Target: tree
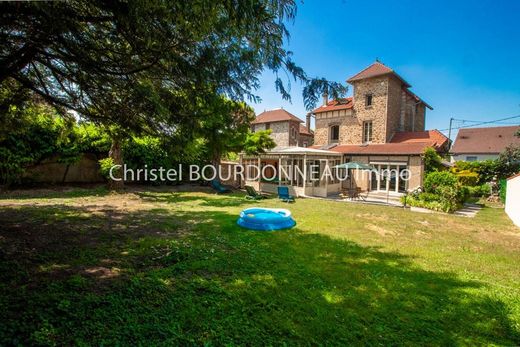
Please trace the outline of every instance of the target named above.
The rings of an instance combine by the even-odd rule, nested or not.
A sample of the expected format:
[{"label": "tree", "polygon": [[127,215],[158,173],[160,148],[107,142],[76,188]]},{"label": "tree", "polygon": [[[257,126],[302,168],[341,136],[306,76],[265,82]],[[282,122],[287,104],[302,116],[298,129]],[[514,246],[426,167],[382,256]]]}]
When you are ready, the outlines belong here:
[{"label": "tree", "polygon": [[276,145],[275,141],[272,139],[270,135],[272,131],[271,129],[267,130],[259,131],[252,133],[253,132],[248,133],[245,141],[244,148],[244,152],[249,155],[257,155],[263,153],[267,150],[274,148]]},{"label": "tree", "polygon": [[427,147],[424,151],[424,156],[423,154],[424,161],[425,173],[427,174],[431,172],[438,171],[439,171],[443,168],[442,163],[442,159],[435,149],[431,147]]},{"label": "tree", "polygon": [[498,178],[506,178],[520,172],[520,145],[511,144],[504,149],[500,154],[497,160],[497,174]]},{"label": "tree", "polygon": [[237,152],[242,150],[250,127],[250,123],[255,117],[254,110],[243,102],[237,102],[216,94],[214,94],[212,100],[208,97],[205,103],[198,105],[199,111],[206,112],[205,116],[200,117],[200,122],[194,130],[195,134],[200,137],[205,141],[207,154],[212,164],[218,167],[222,156],[230,152]]},{"label": "tree", "polygon": [[[326,92],[334,98],[339,97],[347,89],[338,83],[308,77],[293,61],[290,52],[283,48],[288,33],[285,23],[295,18],[296,6],[294,0],[256,1],[241,0],[232,2],[224,0],[172,1],[100,1],[73,0],[60,2],[4,2],[0,4],[0,84],[7,80],[16,81],[17,90],[30,90],[57,107],[73,110],[94,121],[113,123],[125,128],[166,133],[191,117],[189,103],[209,86],[217,93],[235,100],[258,100],[253,91],[258,87],[258,76],[266,68],[277,74],[275,86],[284,99],[289,99],[290,81],[284,81],[278,75],[283,73],[305,84],[304,95],[306,106],[312,108],[320,94]],[[125,112],[106,112],[105,106],[114,102],[119,105],[129,105]]]}]

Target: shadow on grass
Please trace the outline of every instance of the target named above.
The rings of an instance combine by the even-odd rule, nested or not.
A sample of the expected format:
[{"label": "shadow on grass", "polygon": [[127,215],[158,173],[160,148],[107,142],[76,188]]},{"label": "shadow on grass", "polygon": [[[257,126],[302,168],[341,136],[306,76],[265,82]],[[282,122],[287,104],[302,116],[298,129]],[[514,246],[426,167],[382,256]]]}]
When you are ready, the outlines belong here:
[{"label": "shadow on grass", "polygon": [[485,288],[478,282],[461,280],[455,274],[426,271],[415,265],[413,259],[402,255],[295,229],[277,232],[252,232],[235,226],[236,216],[220,211],[191,212],[160,209],[123,213],[108,209],[94,212],[85,208],[58,205],[51,207],[32,207],[4,208],[0,210],[0,281],[0,308],[4,316],[0,331],[0,340],[7,344],[181,344],[325,344],[412,345],[495,344],[518,345],[520,337],[510,318],[506,304],[485,294]]},{"label": "shadow on grass", "polygon": [[111,193],[104,184],[94,185],[90,187],[55,186],[39,189],[19,189],[8,191],[0,192],[0,201],[5,199],[16,200],[23,200],[39,198],[48,199],[63,199],[70,198],[93,197],[100,197],[105,196]]},{"label": "shadow on grass", "polygon": [[144,191],[135,193],[143,200],[146,201],[167,203],[172,204],[176,204],[192,202],[200,202],[200,206],[211,207],[235,207],[243,205],[249,205],[258,203],[258,201],[246,199],[246,194],[242,192],[235,192],[227,194],[215,194],[211,191],[207,192],[200,192],[207,194],[194,195],[186,192],[156,193]]}]

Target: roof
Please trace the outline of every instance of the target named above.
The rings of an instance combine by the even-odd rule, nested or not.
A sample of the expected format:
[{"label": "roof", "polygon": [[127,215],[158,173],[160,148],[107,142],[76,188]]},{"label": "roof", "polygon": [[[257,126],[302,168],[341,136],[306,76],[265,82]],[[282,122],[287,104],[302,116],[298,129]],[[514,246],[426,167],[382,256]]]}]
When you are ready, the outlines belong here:
[{"label": "roof", "polygon": [[515,174],[514,175],[507,178],[507,180],[515,179],[520,177],[520,172]]},{"label": "roof", "polygon": [[311,136],[313,135],[313,131],[308,129],[307,127],[302,124],[300,124],[299,127],[299,133],[302,135],[307,135]]},{"label": "roof", "polygon": [[320,155],[318,154],[329,155],[338,155],[339,153],[335,151],[332,151],[319,149],[308,147],[300,147],[293,146],[289,147],[277,147],[273,149],[266,152],[265,154],[315,154]]},{"label": "roof", "polygon": [[464,128],[459,130],[454,144],[451,151],[454,154],[470,153],[477,154],[497,154],[503,151],[509,144],[520,144],[520,138],[516,137],[515,134],[520,128],[520,126],[506,126],[502,127],[474,128]]},{"label": "roof", "polygon": [[347,109],[352,109],[353,105],[353,100],[352,96],[347,98],[343,98],[335,100],[332,100],[327,103],[327,105],[323,105],[313,110],[312,113],[316,114],[317,113],[332,111],[342,110]]},{"label": "roof", "polygon": [[448,143],[448,138],[438,130],[434,129],[434,130],[421,131],[413,132],[396,132],[392,138],[390,142],[393,143],[426,143],[430,146],[436,148],[440,148]]},{"label": "roof", "polygon": [[[421,155],[427,147],[432,147],[439,150],[448,143],[448,138],[437,130],[428,130],[430,131],[408,132],[399,132],[394,135],[391,142],[382,144],[352,145],[338,145],[328,150],[346,154],[362,154],[367,155],[371,154],[376,155]],[[311,148],[320,148],[320,146],[314,146]]]},{"label": "roof", "polygon": [[254,124],[269,123],[273,122],[290,121],[295,121],[303,124],[303,120],[283,109],[281,107],[280,109],[276,109],[262,112],[250,123]]},{"label": "roof", "polygon": [[378,61],[374,62],[374,63],[355,75],[349,78],[347,81],[349,83],[359,80],[390,74],[396,77],[407,87],[412,87],[407,82],[392,69]]},{"label": "roof", "polygon": [[407,89],[404,90],[411,96],[411,97],[415,99],[416,102],[418,102],[422,103],[431,110],[433,110],[433,107],[431,106],[415,94],[409,90]]}]

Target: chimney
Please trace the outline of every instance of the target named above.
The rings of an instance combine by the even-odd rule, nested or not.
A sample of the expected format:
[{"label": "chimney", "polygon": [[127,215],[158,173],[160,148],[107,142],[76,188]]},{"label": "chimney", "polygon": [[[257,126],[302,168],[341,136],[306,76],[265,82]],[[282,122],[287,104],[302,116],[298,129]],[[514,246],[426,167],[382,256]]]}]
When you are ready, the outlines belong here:
[{"label": "chimney", "polygon": [[325,91],[325,93],[323,93],[323,106],[326,106],[328,103],[328,95]]},{"label": "chimney", "polygon": [[306,115],[306,126],[309,132],[310,132],[310,130],[311,114],[309,111]]}]

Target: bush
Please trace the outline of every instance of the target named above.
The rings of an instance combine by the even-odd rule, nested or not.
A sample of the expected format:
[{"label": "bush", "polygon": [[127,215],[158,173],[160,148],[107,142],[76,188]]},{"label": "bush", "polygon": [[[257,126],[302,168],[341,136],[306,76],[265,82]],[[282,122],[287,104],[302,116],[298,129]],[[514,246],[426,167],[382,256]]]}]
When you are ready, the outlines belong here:
[{"label": "bush", "polygon": [[434,194],[438,193],[439,187],[451,187],[455,188],[457,185],[457,177],[452,173],[445,171],[440,172],[432,172],[427,175],[425,179],[424,186],[425,192],[430,193],[434,193]]},{"label": "bush", "polygon": [[445,171],[440,172],[435,171],[428,174],[425,179],[424,188],[424,192],[418,193],[413,193],[405,199],[408,205],[426,208],[438,211],[451,213],[458,209],[461,205],[470,195],[470,189],[459,184],[457,177],[455,174]]},{"label": "bush", "polygon": [[457,178],[459,184],[463,185],[464,186],[476,186],[479,180],[479,176],[478,173],[470,171],[471,170],[463,170],[456,173],[455,174]]},{"label": "bush", "polygon": [[100,174],[108,180],[110,180],[110,171],[111,169],[115,164],[112,157],[108,157],[98,161],[100,166]]},{"label": "bush", "polygon": [[491,186],[488,184],[483,184],[481,185],[466,187],[467,188],[469,192],[469,196],[476,197],[486,197],[490,195],[491,195]]}]

